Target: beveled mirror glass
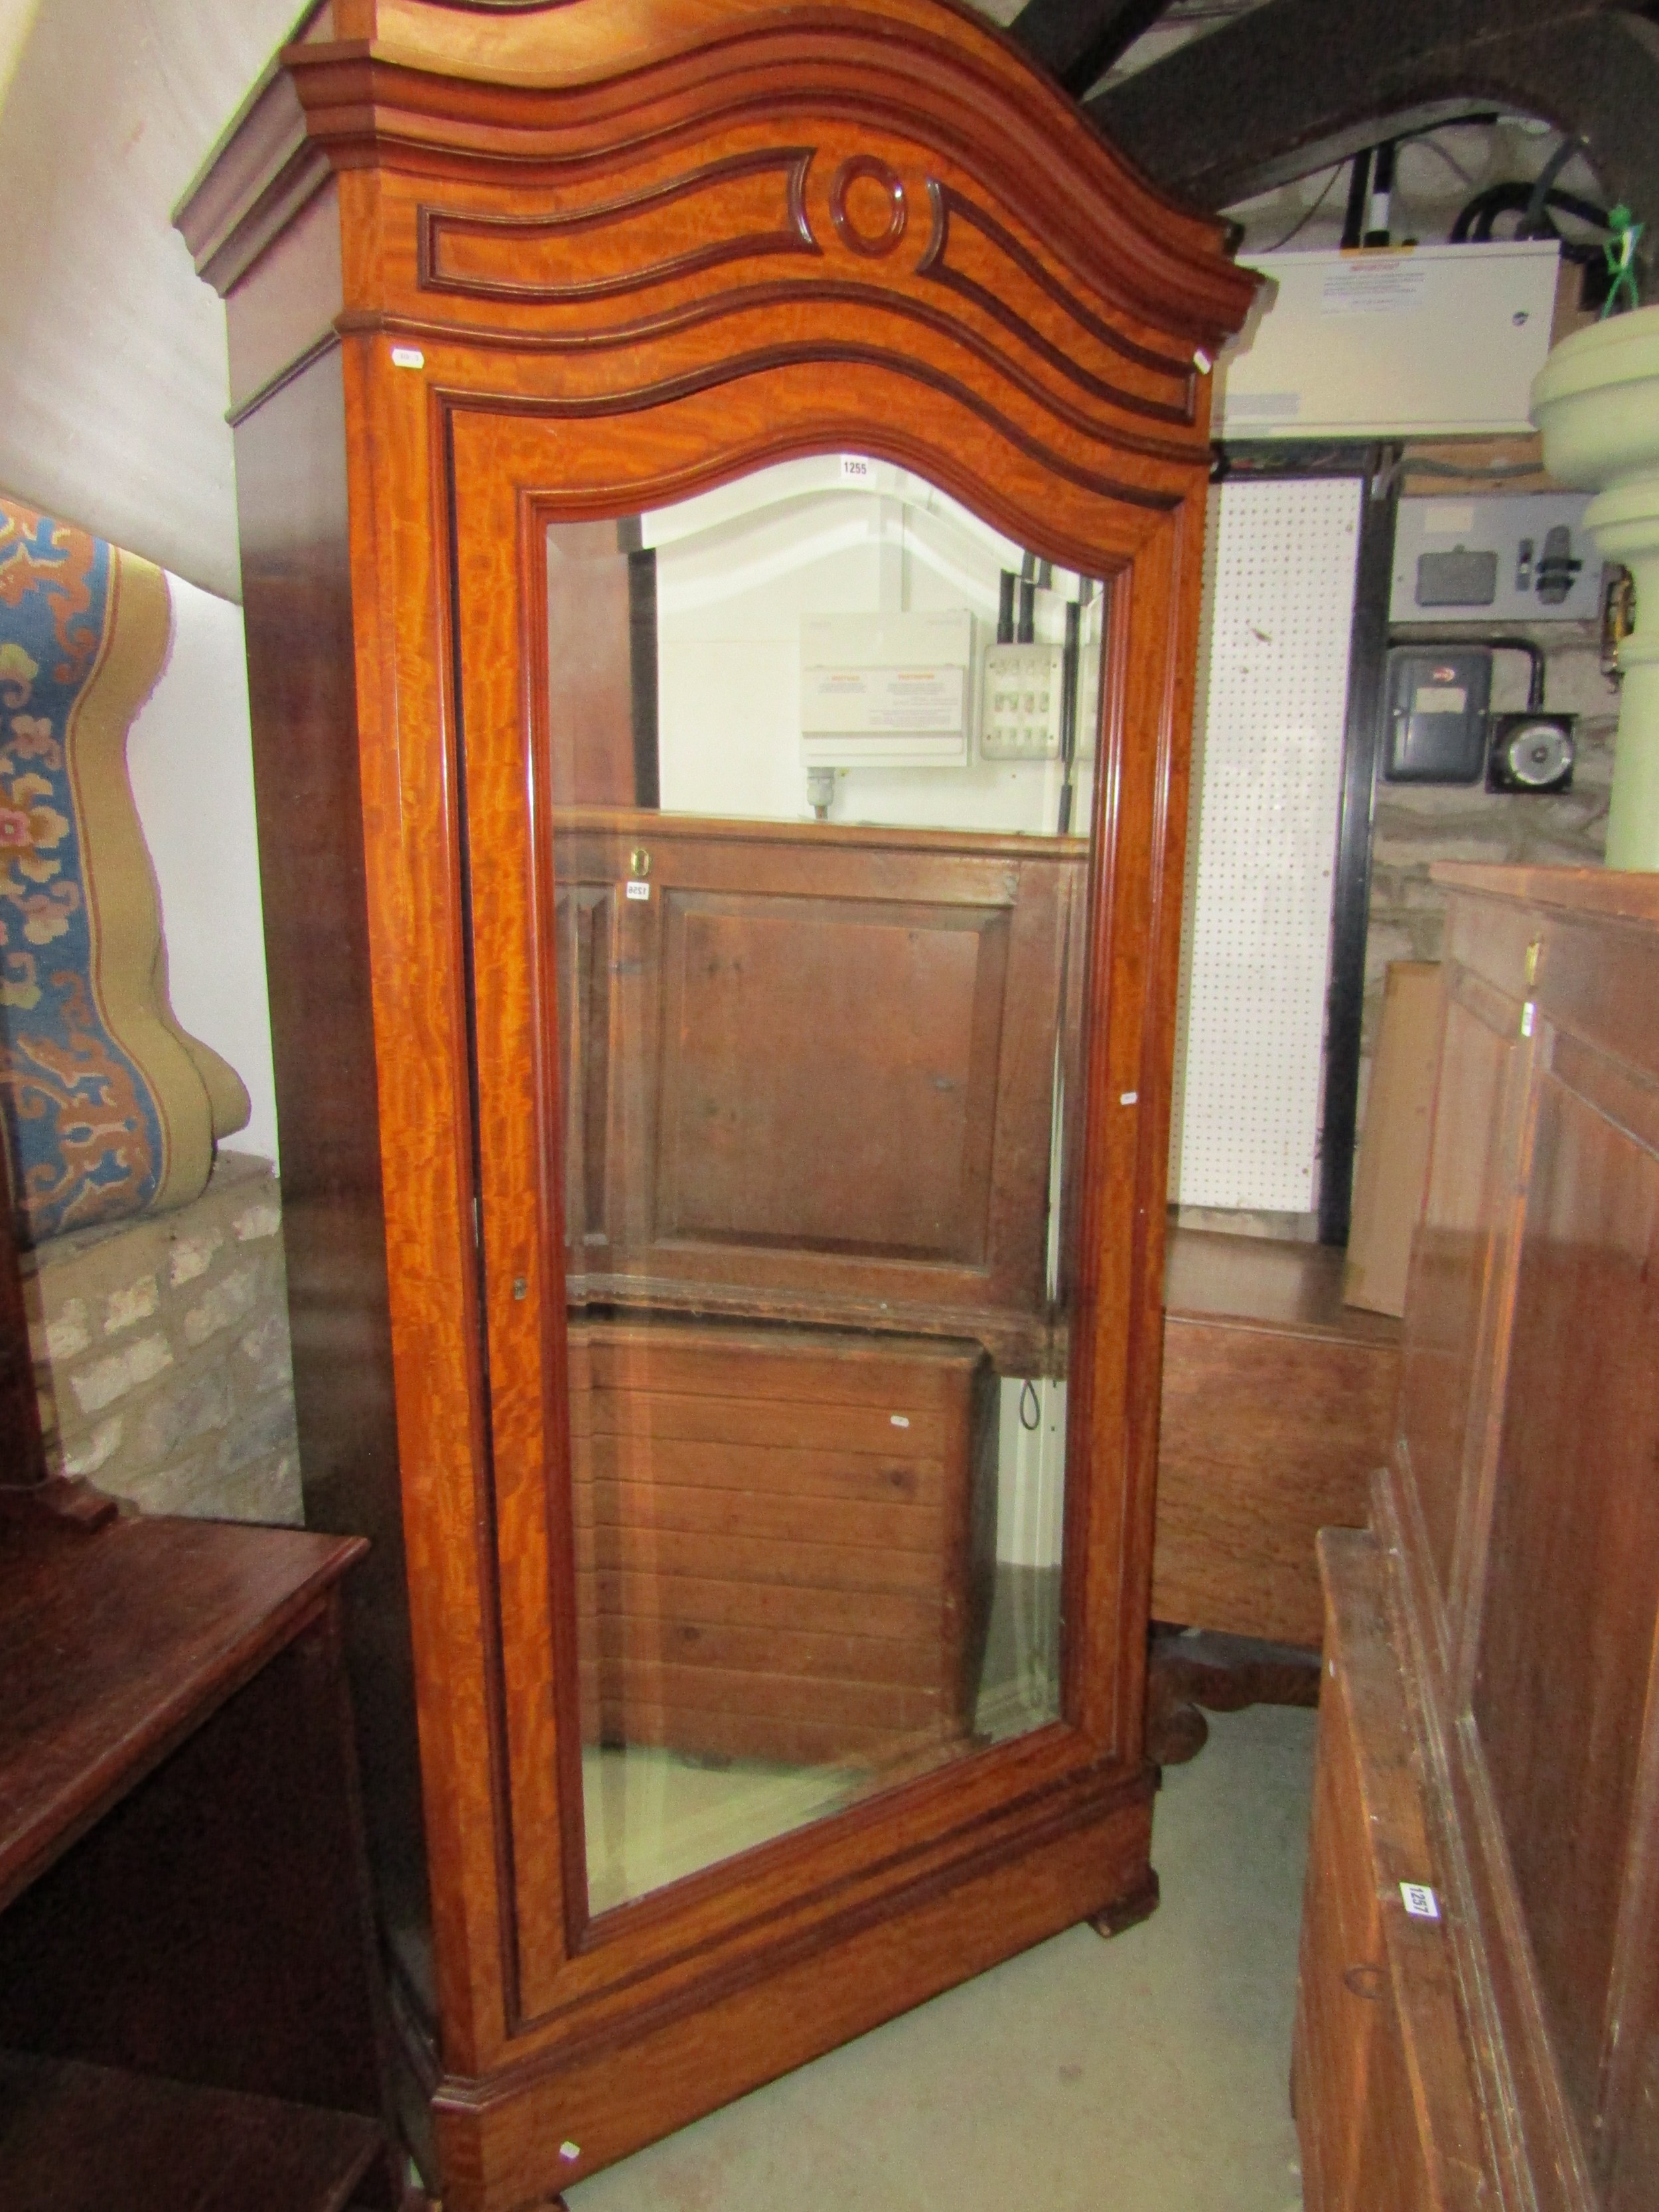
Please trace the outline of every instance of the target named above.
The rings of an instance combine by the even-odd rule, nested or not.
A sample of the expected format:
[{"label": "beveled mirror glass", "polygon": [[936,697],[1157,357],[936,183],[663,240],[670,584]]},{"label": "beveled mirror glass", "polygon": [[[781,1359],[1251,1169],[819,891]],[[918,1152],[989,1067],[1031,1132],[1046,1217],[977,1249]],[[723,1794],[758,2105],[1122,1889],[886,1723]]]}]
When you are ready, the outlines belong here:
[{"label": "beveled mirror glass", "polygon": [[674,506],[617,522],[553,525],[546,543],[566,1271],[586,1872],[595,1913],[1058,1716],[1067,1355],[1067,1158],[1076,1131],[1086,866],[1107,599],[1097,584],[1041,563],[934,486],[890,463],[837,453],[777,464]]}]

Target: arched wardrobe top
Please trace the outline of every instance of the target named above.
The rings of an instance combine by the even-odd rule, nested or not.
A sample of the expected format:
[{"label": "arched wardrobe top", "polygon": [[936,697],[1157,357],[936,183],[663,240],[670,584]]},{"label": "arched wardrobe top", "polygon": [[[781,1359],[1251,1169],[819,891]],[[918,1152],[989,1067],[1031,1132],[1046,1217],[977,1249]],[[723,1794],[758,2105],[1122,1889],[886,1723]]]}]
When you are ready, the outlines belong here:
[{"label": "arched wardrobe top", "polygon": [[[226,299],[302,1473],[312,1519],[373,1537],[353,1630],[368,1817],[416,2147],[456,2212],[509,2212],[1066,1924],[1125,1925],[1155,1902],[1143,1711],[1180,897],[1213,362],[1253,296],[1215,222],[1165,202],[994,27],[943,0],[784,6],[717,0],[321,0],[262,79],[177,215],[198,268]],[[674,804],[628,748],[669,746],[676,608],[638,563],[702,558],[695,533],[654,520],[732,481],[835,464],[901,477],[906,530],[948,532],[972,645],[914,711],[973,778],[1045,792],[1042,818],[813,817],[799,796],[763,820]],[[601,1772],[643,1727],[653,1757],[862,1773],[825,1815],[611,1890],[593,1838],[623,1801]],[[987,1614],[1013,1559],[995,1496],[1032,1391],[1065,1401],[1036,1565],[1052,1620],[1052,1700],[1005,1730],[986,1720]],[[1006,762],[991,742],[998,563],[1050,598],[1059,737],[1046,740],[1030,689]],[[568,727],[611,696],[585,670],[605,635],[623,700],[612,783],[570,781]],[[787,624],[769,665],[805,666]]]}]

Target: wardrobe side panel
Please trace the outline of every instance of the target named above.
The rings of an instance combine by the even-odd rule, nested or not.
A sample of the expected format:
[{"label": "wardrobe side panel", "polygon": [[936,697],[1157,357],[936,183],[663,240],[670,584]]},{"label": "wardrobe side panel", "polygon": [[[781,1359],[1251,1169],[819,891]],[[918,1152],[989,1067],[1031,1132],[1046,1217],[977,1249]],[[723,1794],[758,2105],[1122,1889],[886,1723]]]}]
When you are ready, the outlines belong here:
[{"label": "wardrobe side panel", "polygon": [[392,1955],[428,2019],[435,2006],[393,1388],[360,788],[342,354],[333,348],[277,387],[236,427],[236,453],[258,817],[283,1192],[284,1229],[303,1492],[308,1526],[368,1537],[372,1548],[348,1593],[348,1644],[377,1899]]}]

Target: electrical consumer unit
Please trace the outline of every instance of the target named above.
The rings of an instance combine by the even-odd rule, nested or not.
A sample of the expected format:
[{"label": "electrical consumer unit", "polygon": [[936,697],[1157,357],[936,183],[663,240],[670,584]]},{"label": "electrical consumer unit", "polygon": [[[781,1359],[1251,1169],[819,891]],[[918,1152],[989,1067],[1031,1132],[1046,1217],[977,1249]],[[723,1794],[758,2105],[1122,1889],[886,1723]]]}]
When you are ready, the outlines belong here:
[{"label": "electrical consumer unit", "polygon": [[1583,523],[1589,495],[1554,494],[1413,497],[1400,501],[1396,522],[1389,620],[1396,625],[1424,622],[1594,620],[1599,613],[1601,564]]},{"label": "electrical consumer unit", "polygon": [[1064,666],[1064,649],[1057,644],[1036,642],[994,643],[986,648],[980,754],[986,760],[1030,760],[1058,757],[1060,750]]},{"label": "electrical consumer unit", "polygon": [[802,759],[808,769],[872,766],[959,768],[967,765],[974,644],[972,616],[960,611],[941,613],[881,613],[803,616],[800,628]]},{"label": "electrical consumer unit", "polygon": [[1229,441],[1478,434],[1529,430],[1528,390],[1549,347],[1559,259],[1556,242],[1532,241],[1270,253],[1242,258],[1273,283],[1219,366],[1216,434]]}]

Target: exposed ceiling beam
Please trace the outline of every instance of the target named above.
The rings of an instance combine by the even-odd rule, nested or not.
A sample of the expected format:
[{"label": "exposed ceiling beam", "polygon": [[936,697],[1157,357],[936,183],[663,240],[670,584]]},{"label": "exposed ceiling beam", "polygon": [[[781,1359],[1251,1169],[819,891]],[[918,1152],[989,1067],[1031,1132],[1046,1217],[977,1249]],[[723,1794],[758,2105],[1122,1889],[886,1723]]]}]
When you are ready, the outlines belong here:
[{"label": "exposed ceiling beam", "polygon": [[1073,94],[1080,98],[1165,10],[1170,0],[1030,0],[1009,25],[1010,33],[1033,59],[1049,71]]},{"label": "exposed ceiling beam", "polygon": [[1535,114],[1580,136],[1602,185],[1659,234],[1659,28],[1645,18],[1585,0],[1358,0],[1336,12],[1327,0],[1265,0],[1267,3],[1096,95],[1087,106],[1109,137],[1163,184],[1212,208],[1229,205],[1388,136],[1494,104]]}]

